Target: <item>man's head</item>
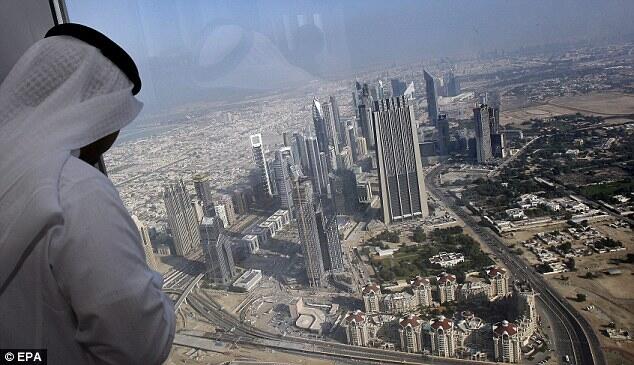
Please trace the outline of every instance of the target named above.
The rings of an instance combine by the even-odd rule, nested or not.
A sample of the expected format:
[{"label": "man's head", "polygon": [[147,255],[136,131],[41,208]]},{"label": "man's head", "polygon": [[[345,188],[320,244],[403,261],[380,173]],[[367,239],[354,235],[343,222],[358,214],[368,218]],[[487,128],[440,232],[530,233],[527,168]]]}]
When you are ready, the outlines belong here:
[{"label": "man's head", "polygon": [[[114,42],[104,35],[93,29],[79,24],[68,23],[55,26],[48,31],[44,38],[59,36],[69,36],[80,40],[96,48],[122,72],[130,81],[133,85],[132,94],[136,95],[139,91],[141,87],[141,82],[138,71],[134,62],[128,54]],[[88,163],[94,166],[99,160],[101,155],[107,151],[114,143],[120,131],[115,131],[87,145],[80,148],[80,153],[79,158]]]}]

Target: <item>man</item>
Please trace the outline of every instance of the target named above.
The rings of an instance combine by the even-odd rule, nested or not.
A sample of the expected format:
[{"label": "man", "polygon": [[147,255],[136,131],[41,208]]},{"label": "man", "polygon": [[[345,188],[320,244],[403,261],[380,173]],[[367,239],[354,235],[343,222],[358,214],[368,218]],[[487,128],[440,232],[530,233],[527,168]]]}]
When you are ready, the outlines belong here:
[{"label": "man", "polygon": [[47,349],[48,364],[161,364],[168,356],[174,334],[175,316],[171,300],[161,292],[162,277],[148,268],[137,230],[111,182],[93,166],[114,141],[119,130],[131,122],[141,110],[142,104],[134,97],[141,85],[136,67],[130,57],[108,38],[92,29],[76,24],[65,24],[54,27],[22,56],[0,87],[0,348]]}]

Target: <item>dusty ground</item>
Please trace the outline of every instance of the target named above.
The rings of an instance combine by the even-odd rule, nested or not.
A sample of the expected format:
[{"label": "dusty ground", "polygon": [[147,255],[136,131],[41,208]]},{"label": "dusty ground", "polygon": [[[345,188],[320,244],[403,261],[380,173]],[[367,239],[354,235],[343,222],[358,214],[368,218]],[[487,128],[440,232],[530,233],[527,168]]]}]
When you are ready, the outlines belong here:
[{"label": "dusty ground", "polygon": [[506,111],[502,108],[501,115],[501,124],[505,125],[510,124],[517,124],[532,118],[546,118],[558,115],[571,114],[579,112],[587,115],[608,116],[612,116],[634,114],[634,95],[609,92],[595,93],[584,95],[562,97],[550,99],[546,104]]}]

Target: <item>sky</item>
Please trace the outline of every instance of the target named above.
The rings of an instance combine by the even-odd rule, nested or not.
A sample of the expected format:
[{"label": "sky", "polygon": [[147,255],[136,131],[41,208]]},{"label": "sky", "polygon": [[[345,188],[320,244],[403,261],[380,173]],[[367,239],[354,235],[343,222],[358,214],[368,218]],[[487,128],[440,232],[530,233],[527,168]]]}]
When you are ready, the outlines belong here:
[{"label": "sky", "polygon": [[301,83],[311,79],[327,78],[334,73],[352,72],[377,64],[396,64],[447,57],[476,55],[490,51],[511,51],[524,47],[554,43],[622,41],[634,39],[634,0],[464,0],[442,1],[406,0],[311,0],[66,0],[70,20],[92,26],[109,36],[128,50],[139,66],[144,83],[143,98],[156,102],[176,101],[217,94],[230,95],[241,90],[269,90]]}]

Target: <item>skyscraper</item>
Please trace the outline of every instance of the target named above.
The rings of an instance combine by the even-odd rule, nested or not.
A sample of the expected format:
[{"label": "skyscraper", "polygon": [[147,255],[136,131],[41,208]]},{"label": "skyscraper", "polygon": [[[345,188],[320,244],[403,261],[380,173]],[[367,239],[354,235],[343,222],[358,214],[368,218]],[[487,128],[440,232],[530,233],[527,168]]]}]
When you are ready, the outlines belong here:
[{"label": "skyscraper", "polygon": [[318,230],[317,225],[314,205],[312,184],[309,179],[299,178],[295,180],[294,203],[296,208],[298,232],[303,253],[308,282],[311,287],[318,287],[323,285],[324,269]]},{"label": "skyscraper", "polygon": [[275,152],[275,157],[274,164],[273,164],[275,172],[275,180],[281,208],[289,210],[292,216],[293,208],[291,170],[291,166],[293,166],[291,153],[291,149],[288,147],[284,147]]},{"label": "skyscraper", "polygon": [[337,154],[339,150],[338,143],[339,139],[336,124],[334,111],[331,104],[328,101],[322,104],[315,98],[313,101],[313,120],[316,136],[319,144],[319,148],[321,152],[329,153],[330,146],[334,148],[335,154]]},{"label": "skyscraper", "polygon": [[333,207],[336,213],[342,215],[353,215],[359,211],[359,204],[357,188],[357,181],[356,176],[353,171],[340,169],[329,175],[330,181],[330,191],[331,189]]},{"label": "skyscraper", "polygon": [[392,96],[394,97],[403,96],[407,87],[407,83],[398,79],[391,79]]},{"label": "skyscraper", "polygon": [[428,111],[429,118],[431,123],[435,126],[438,119],[437,94],[437,82],[435,78],[430,74],[426,71],[424,71],[424,76],[426,87],[426,97],[427,101]]},{"label": "skyscraper", "polygon": [[361,93],[361,99],[358,108],[359,122],[359,126],[361,130],[362,135],[366,140],[366,146],[370,149],[374,149],[375,143],[375,136],[374,127],[372,121],[373,102],[369,92],[368,84],[364,84]]},{"label": "skyscraper", "polygon": [[136,226],[139,232],[141,238],[141,242],[145,255],[147,265],[154,271],[158,271],[158,262],[153,250],[147,226],[143,223],[133,214],[132,219]]},{"label": "skyscraper", "polygon": [[316,220],[318,233],[322,255],[324,270],[334,272],[342,272],[344,269],[342,249],[338,231],[336,215],[333,209],[329,206],[328,199],[323,199],[323,204],[318,204],[316,208]]},{"label": "skyscraper", "polygon": [[258,170],[258,182],[257,193],[262,197],[267,198],[272,196],[272,189],[271,189],[269,172],[266,159],[264,153],[264,147],[262,143],[262,138],[261,134],[250,135],[250,138],[254,161],[256,166]]},{"label": "skyscraper", "polygon": [[438,149],[439,155],[447,155],[449,146],[449,127],[447,118],[446,114],[439,114],[436,124],[437,137]]},{"label": "skyscraper", "polygon": [[222,232],[222,225],[217,217],[205,217],[200,225],[200,230],[201,244],[205,258],[205,262],[207,267],[207,275],[216,283],[222,285],[230,285],[236,274],[231,248],[231,239]]},{"label": "skyscraper", "polygon": [[478,163],[486,163],[492,159],[491,138],[489,116],[487,104],[483,104],[478,107],[473,109],[474,117],[476,140],[476,158]]},{"label": "skyscraper", "polygon": [[214,216],[215,212],[214,205],[212,200],[211,189],[209,181],[209,176],[203,173],[199,173],[193,176],[194,187],[197,197],[201,201],[204,215],[210,217]]},{"label": "skyscraper", "polygon": [[446,96],[451,97],[456,96],[460,94],[460,84],[458,80],[455,76],[453,72],[454,71],[449,71],[443,75],[443,83],[446,90]]},{"label": "skyscraper", "polygon": [[174,184],[165,186],[163,196],[165,204],[168,221],[168,227],[170,228],[174,242],[175,253],[179,256],[185,256],[197,247],[200,241],[198,229],[198,224],[194,210],[192,206],[190,197],[182,180]]},{"label": "skyscraper", "polygon": [[376,154],[378,162],[378,167],[384,223],[389,224],[395,221],[428,216],[428,210],[424,182],[413,108],[403,96],[384,100],[377,104],[376,110],[373,114],[373,122],[376,135]]},{"label": "skyscraper", "polygon": [[314,192],[317,194],[327,194],[327,168],[324,159],[321,158],[318,141],[315,137],[306,137],[305,141],[307,156],[308,169],[305,174],[310,177],[313,183]]}]

